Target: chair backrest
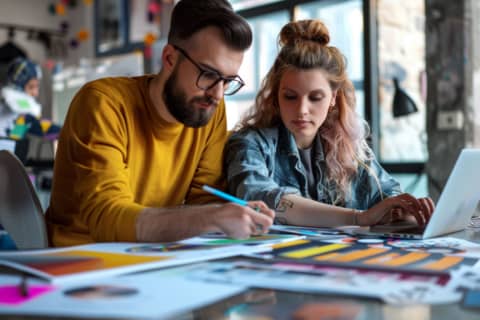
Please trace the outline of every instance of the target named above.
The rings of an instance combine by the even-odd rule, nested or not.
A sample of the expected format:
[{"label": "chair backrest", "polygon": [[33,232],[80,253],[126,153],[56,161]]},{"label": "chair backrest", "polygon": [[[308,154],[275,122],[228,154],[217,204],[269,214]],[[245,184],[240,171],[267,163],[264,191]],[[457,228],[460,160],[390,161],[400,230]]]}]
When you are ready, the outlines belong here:
[{"label": "chair backrest", "polygon": [[7,150],[0,150],[0,223],[14,241],[18,249],[36,249],[48,247],[48,240],[46,226],[43,211],[35,190],[24,166],[16,156]]}]

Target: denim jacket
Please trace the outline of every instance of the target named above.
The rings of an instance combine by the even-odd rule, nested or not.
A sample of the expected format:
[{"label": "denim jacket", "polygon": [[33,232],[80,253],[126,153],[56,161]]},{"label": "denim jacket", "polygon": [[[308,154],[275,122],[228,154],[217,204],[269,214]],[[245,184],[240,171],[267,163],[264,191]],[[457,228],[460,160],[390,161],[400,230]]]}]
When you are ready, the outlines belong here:
[{"label": "denim jacket", "polygon": [[[276,208],[283,195],[288,194],[297,194],[327,204],[333,204],[336,197],[334,185],[328,183],[324,173],[326,165],[322,147],[319,141],[313,149],[312,168],[317,179],[316,188],[316,195],[310,195],[308,189],[307,174],[302,162],[293,135],[282,125],[275,128],[243,130],[232,134],[226,146],[225,165],[229,192],[241,198],[248,200],[262,200],[271,208]],[[400,184],[386,172],[374,158],[367,163],[371,170],[360,167],[356,175],[352,180],[350,197],[343,203],[337,205],[360,210],[365,210],[371,207],[386,197],[401,194]]]}]

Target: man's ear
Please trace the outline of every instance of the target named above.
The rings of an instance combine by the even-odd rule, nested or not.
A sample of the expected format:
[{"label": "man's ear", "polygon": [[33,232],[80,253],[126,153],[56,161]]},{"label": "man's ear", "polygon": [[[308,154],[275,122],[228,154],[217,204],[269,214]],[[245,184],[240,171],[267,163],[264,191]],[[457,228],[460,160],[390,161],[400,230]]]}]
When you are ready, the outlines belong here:
[{"label": "man's ear", "polygon": [[162,67],[169,71],[172,70],[176,63],[177,57],[178,59],[178,54],[174,47],[170,44],[168,44],[163,48],[162,55]]}]

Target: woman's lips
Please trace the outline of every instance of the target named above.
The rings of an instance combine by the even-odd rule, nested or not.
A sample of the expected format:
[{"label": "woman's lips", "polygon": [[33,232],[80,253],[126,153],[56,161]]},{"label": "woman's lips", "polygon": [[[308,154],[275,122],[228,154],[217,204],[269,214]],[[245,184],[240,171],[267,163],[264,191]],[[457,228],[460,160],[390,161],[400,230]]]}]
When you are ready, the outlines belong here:
[{"label": "woman's lips", "polygon": [[307,126],[312,122],[305,120],[293,120],[292,123],[294,125],[297,127],[302,128]]}]

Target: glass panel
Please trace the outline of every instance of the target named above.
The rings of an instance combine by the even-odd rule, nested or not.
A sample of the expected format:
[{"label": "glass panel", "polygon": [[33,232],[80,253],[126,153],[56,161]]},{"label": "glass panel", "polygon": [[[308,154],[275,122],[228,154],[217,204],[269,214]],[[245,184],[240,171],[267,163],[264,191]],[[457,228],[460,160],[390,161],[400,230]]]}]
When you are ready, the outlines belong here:
[{"label": "glass panel", "polygon": [[[385,162],[425,162],[428,156],[426,130],[426,117],[425,52],[425,36],[424,27],[425,17],[424,0],[414,0],[403,2],[379,0],[378,5],[379,89],[380,135],[380,159]],[[395,92],[393,78],[397,78],[400,86],[416,105],[418,112],[398,117],[393,117],[393,97]],[[397,104],[397,111],[405,104]]]},{"label": "glass panel", "polygon": [[250,8],[258,6],[275,2],[279,2],[281,0],[229,0],[233,7],[236,11]]},{"label": "glass panel", "polygon": [[295,8],[295,20],[312,19],[319,19],[323,21],[329,30],[331,39],[330,44],[340,49],[345,56],[347,61],[347,72],[350,78],[355,84],[357,107],[357,113],[364,118],[364,92],[363,87],[364,77],[363,32],[363,21],[362,0],[351,0],[340,3],[334,3],[316,2],[300,5]]},{"label": "glass panel", "polygon": [[226,106],[227,128],[228,130],[232,130],[238,122],[253,104],[253,99],[241,99],[237,100],[231,100],[227,102]]},{"label": "glass panel", "polygon": [[123,10],[123,2],[116,0],[98,0],[96,21],[98,30],[98,51],[102,53],[113,49],[123,47],[125,44],[125,38],[123,32],[124,29],[122,23],[124,15]]},{"label": "glass panel", "polygon": [[351,80],[363,80],[364,74],[363,39],[363,25],[362,0],[351,0],[340,3],[326,3],[321,1],[300,5],[295,8],[295,20],[312,19],[319,19],[323,21],[329,30],[331,39],[330,45],[338,47],[346,57],[348,64],[348,73]]},{"label": "glass panel", "polygon": [[403,191],[411,194],[416,197],[427,197],[429,193],[428,192],[428,182],[427,175],[422,173],[423,174],[391,174],[391,176],[397,180],[400,184]]},{"label": "glass panel", "polygon": [[252,28],[254,38],[251,48],[246,52],[239,74],[247,84],[235,95],[225,97],[227,109],[227,120],[228,130],[232,129],[244,113],[254,102],[255,96],[258,91],[261,82],[272,65],[278,51],[277,40],[278,34],[280,30],[289,20],[288,10],[275,12],[275,13],[263,15],[247,20]]}]

